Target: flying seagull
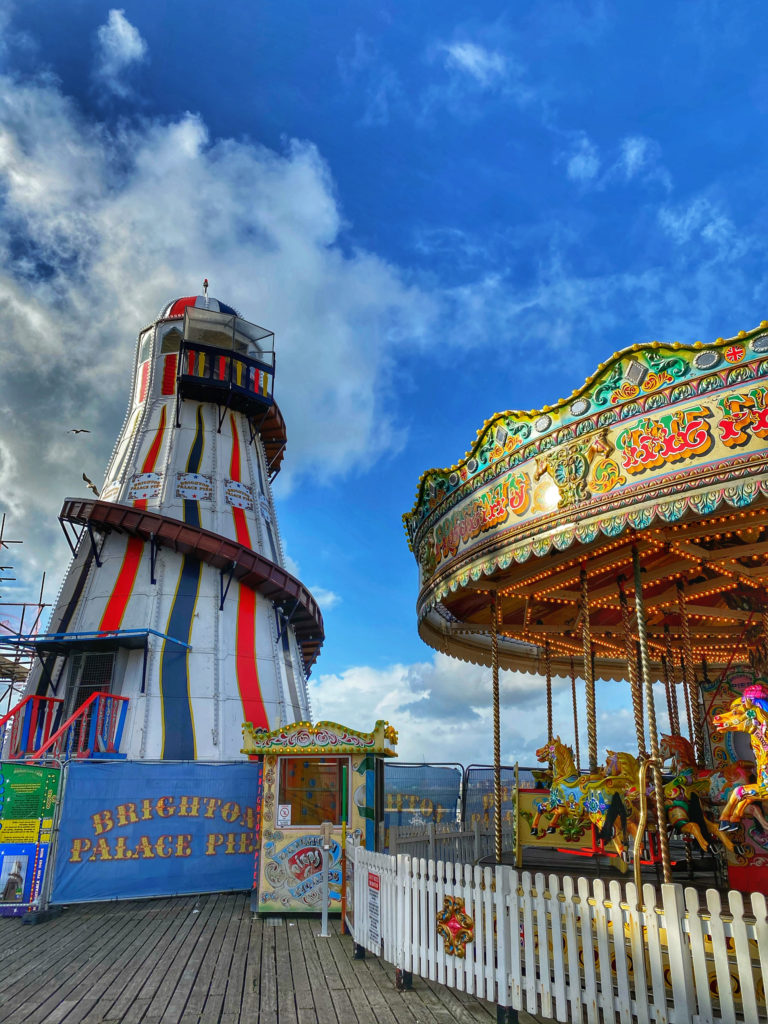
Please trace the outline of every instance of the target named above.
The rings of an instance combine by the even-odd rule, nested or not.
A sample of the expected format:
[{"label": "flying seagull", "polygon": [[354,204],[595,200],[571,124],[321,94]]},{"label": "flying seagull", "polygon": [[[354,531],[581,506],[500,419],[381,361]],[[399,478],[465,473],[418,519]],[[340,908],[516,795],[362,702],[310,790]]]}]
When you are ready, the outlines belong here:
[{"label": "flying seagull", "polygon": [[84,472],[82,478],[97,497],[99,496],[99,491],[93,483],[87,476]]},{"label": "flying seagull", "polygon": [[85,428],[72,428],[66,432],[76,434],[83,433],[90,433],[91,431]]}]

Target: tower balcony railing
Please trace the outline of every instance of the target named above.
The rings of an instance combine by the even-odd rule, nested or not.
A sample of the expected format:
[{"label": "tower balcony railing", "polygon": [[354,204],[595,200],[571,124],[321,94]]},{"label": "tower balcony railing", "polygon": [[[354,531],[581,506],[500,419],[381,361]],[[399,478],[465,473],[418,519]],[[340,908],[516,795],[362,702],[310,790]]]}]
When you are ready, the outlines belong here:
[{"label": "tower balcony railing", "polygon": [[36,760],[47,756],[63,759],[125,759],[127,755],[120,752],[120,747],[129,698],[96,691],[29,757]]},{"label": "tower balcony railing", "polygon": [[181,344],[177,363],[177,392],[180,398],[187,397],[202,401],[212,401],[226,408],[231,408],[249,415],[264,414],[273,403],[274,354],[265,353],[266,359],[256,359],[234,351],[191,341],[185,339]]},{"label": "tower balcony railing", "polygon": [[0,717],[0,753],[7,759],[21,759],[32,754],[40,748],[45,746],[57,728],[63,702],[61,698],[33,695],[29,695],[8,711],[4,716]]}]

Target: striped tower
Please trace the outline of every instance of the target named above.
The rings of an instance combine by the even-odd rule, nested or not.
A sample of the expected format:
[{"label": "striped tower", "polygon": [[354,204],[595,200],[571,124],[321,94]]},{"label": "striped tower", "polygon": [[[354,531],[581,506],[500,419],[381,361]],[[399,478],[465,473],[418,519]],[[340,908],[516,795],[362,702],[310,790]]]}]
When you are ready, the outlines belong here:
[{"label": "striped tower", "polygon": [[28,691],[63,698],[63,715],[70,716],[96,691],[130,698],[119,752],[133,759],[241,759],[243,720],[271,729],[283,723],[309,719],[306,677],[323,641],[322,615],[308,590],[285,570],[270,483],[280,466],[286,443],[285,424],[271,394],[274,375],[273,334],[241,319],[235,310],[207,296],[203,295],[175,300],[139,335],[128,410],[98,498],[66,500],[60,518],[74,551]]}]

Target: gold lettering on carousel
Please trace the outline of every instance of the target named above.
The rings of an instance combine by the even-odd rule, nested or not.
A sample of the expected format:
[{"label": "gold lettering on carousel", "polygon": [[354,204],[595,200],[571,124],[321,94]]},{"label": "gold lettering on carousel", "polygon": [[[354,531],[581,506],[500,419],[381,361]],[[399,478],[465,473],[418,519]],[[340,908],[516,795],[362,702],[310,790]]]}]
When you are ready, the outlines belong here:
[{"label": "gold lettering on carousel", "polygon": [[506,522],[511,513],[517,516],[523,516],[530,506],[530,481],[524,473],[510,473],[500,482],[473,497],[468,505],[455,510],[434,527],[434,556],[437,563],[456,554],[461,543],[465,544],[482,533]]},{"label": "gold lettering on carousel", "polygon": [[622,468],[630,474],[638,474],[684,459],[706,455],[713,448],[715,441],[709,422],[713,415],[709,407],[702,405],[654,418],[646,417],[620,433],[614,445],[621,454]]},{"label": "gold lettering on carousel", "polygon": [[768,436],[768,408],[766,408],[766,388],[757,387],[743,393],[733,393],[717,400],[723,415],[717,425],[722,443],[729,448],[738,448],[748,444],[752,436],[764,439]]}]

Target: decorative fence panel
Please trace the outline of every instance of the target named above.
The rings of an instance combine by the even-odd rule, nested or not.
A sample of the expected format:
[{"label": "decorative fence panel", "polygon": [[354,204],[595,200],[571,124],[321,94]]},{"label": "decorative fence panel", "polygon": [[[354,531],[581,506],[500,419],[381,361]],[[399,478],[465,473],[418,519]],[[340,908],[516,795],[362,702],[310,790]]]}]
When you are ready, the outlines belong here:
[{"label": "decorative fence panel", "polygon": [[[357,848],[355,855],[355,941],[399,968],[498,1003],[574,1024],[753,1024],[767,1019],[768,965],[768,909],[765,895],[729,893],[726,910],[717,891],[708,891],[702,906],[699,891],[674,884],[643,887],[641,908],[634,884],[531,874],[503,866],[491,868],[382,855]],[[369,912],[375,913],[380,906],[380,933],[371,941]],[[371,873],[379,890],[371,889]]]}]

